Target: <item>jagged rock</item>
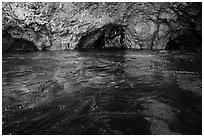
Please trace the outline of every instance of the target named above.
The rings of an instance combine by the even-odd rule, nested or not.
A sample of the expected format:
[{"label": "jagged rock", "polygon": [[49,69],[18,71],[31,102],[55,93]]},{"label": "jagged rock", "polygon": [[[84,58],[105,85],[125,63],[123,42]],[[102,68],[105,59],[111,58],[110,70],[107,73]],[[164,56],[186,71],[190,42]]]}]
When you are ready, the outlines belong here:
[{"label": "jagged rock", "polygon": [[175,20],[179,17],[178,16],[174,11],[169,8],[164,11],[160,13],[159,18],[159,19],[163,20],[167,20],[167,22],[169,22],[173,20],[173,21],[177,21]]},{"label": "jagged rock", "polygon": [[96,47],[100,48],[101,46],[101,49],[103,45],[104,47],[104,43],[102,42],[105,42],[101,39],[104,39],[104,34],[103,29],[98,29],[94,31],[87,34],[83,36],[82,37],[77,46],[76,47],[77,49],[90,48],[98,48]]},{"label": "jagged rock", "polygon": [[[109,24],[115,24],[122,25],[124,30],[123,34],[118,35],[109,41],[105,41],[105,47],[117,47],[123,38],[124,47],[128,48],[143,49],[165,49],[167,44],[170,39],[172,40],[178,41],[177,37],[182,37],[183,33],[191,27],[197,34],[201,35],[202,31],[202,13],[201,15],[202,8],[201,3],[189,3],[182,2],[176,3],[172,2],[164,3],[154,3],[122,2],[118,3],[112,2],[71,2],[58,2],[54,3],[44,2],[2,2],[2,30],[7,32],[13,39],[24,39],[34,43],[38,50],[61,50],[74,49],[85,37],[85,35],[89,34],[90,40],[86,40],[93,44],[93,40],[95,43],[102,34],[98,31],[102,28],[104,28]],[[6,43],[6,36],[3,36],[4,43]],[[8,44],[4,44],[4,49],[8,49],[5,45],[11,46]],[[108,30],[115,31],[114,29],[110,29]],[[162,24],[166,24],[162,28]],[[193,28],[190,24],[194,24]],[[112,33],[105,30],[110,34]],[[90,36],[95,35],[97,36]]]},{"label": "jagged rock", "polygon": [[177,31],[175,30],[179,29],[179,24],[180,26],[179,22],[171,21],[169,24],[170,27],[172,31]]},{"label": "jagged rock", "polygon": [[157,32],[155,39],[154,40],[154,41],[152,49],[165,49],[167,44],[168,44],[170,36],[169,34],[170,30],[170,28],[168,24],[166,23],[163,23],[159,24],[158,34]]},{"label": "jagged rock", "polygon": [[151,48],[153,44],[153,40],[147,40],[149,41],[146,40],[144,41],[142,41],[141,44],[141,48],[144,49],[151,49]]},{"label": "jagged rock", "polygon": [[123,39],[124,41],[124,29],[122,25],[113,24],[109,24],[99,29],[95,30],[95,31],[84,35],[81,39],[76,47],[78,49],[95,48],[124,48]]},{"label": "jagged rock", "polygon": [[166,49],[166,47],[169,41],[170,35],[167,35],[167,36],[160,38],[157,37],[153,44],[152,50],[153,49]]}]

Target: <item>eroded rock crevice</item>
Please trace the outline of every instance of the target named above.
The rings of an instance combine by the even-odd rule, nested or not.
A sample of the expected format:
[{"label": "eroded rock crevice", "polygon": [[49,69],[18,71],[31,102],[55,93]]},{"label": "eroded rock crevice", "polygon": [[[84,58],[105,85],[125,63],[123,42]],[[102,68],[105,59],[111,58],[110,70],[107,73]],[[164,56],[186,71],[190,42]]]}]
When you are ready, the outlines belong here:
[{"label": "eroded rock crevice", "polygon": [[79,42],[76,47],[76,49],[85,49],[94,48],[98,49],[111,48],[125,48],[124,41],[125,30],[123,25],[113,24],[108,24],[103,27],[96,30],[87,34],[84,34],[81,38]]}]

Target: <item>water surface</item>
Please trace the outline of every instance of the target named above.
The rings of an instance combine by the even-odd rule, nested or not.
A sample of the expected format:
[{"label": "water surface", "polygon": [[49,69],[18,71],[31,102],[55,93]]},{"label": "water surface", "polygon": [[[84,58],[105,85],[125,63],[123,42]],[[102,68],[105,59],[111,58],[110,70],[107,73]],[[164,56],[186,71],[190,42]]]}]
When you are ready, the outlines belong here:
[{"label": "water surface", "polygon": [[3,117],[2,122],[3,134],[169,134],[201,134],[202,126],[202,67],[201,53],[164,52],[154,51],[141,51],[127,50],[125,51],[61,51],[18,53],[4,53],[2,59],[2,101],[3,105],[2,109]]}]

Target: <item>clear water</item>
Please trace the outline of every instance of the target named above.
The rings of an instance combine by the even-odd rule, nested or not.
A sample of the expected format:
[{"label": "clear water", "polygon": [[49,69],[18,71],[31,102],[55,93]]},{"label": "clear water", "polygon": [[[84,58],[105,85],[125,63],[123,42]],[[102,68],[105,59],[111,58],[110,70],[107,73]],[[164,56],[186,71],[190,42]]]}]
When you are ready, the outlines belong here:
[{"label": "clear water", "polygon": [[120,51],[92,51],[83,52],[73,51],[68,51],[16,53],[9,53],[3,54],[2,62],[2,117],[2,126],[3,134],[119,134],[202,134],[202,66],[201,53],[162,52],[156,51],[136,51],[132,50]]}]

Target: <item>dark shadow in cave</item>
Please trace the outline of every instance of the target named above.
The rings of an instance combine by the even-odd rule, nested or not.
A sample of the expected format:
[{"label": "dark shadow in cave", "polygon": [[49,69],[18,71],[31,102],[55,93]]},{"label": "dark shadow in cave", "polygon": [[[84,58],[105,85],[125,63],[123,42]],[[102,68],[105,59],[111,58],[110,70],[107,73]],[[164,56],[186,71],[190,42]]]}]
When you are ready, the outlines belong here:
[{"label": "dark shadow in cave", "polygon": [[195,52],[197,51],[201,51],[202,49],[202,32],[196,31],[196,24],[192,22],[189,25],[189,29],[187,30],[186,31],[184,34],[179,36],[174,39],[170,39],[170,40],[167,45],[167,50],[174,50],[191,51]]},{"label": "dark shadow in cave", "polygon": [[76,47],[76,49],[82,50],[83,49],[124,49],[125,47],[123,40],[124,42],[124,32],[125,30],[123,25],[113,24],[108,24],[101,28],[100,28],[88,33],[85,33],[81,38],[79,42]]},{"label": "dark shadow in cave", "polygon": [[13,43],[7,51],[27,51],[25,52],[30,51],[38,51],[38,49],[33,42],[20,38],[15,40],[14,41]]},{"label": "dark shadow in cave", "polygon": [[197,51],[201,51],[202,49],[202,40],[199,35],[194,33],[190,33],[189,35],[183,35],[178,37],[174,39],[170,39],[170,40],[167,45],[166,49],[169,50],[174,50],[189,51],[193,51],[193,52]]}]

